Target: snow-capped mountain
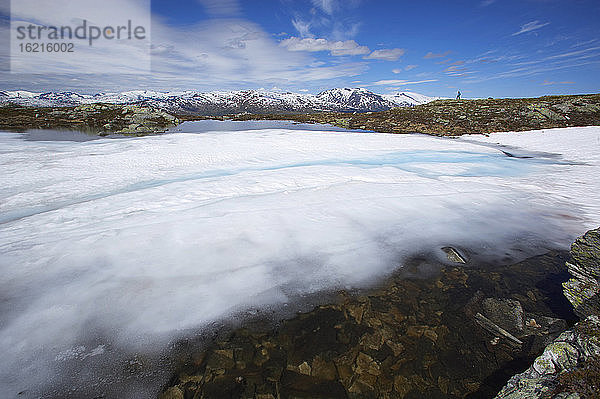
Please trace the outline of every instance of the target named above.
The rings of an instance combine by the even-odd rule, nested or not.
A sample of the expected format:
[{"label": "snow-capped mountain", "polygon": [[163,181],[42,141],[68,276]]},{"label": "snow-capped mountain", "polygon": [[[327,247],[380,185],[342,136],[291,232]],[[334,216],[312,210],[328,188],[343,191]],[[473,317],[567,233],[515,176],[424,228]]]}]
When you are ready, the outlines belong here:
[{"label": "snow-capped mountain", "polygon": [[410,92],[398,92],[398,93],[382,95],[380,96],[393,103],[397,106],[413,106],[427,103],[436,100],[443,98],[441,97],[431,97],[416,93]]},{"label": "snow-capped mountain", "polygon": [[384,111],[392,108],[423,104],[436,99],[415,93],[398,93],[390,95],[379,95],[363,88],[336,88],[321,92],[317,95],[257,90],[197,92],[198,91],[161,92],[141,90],[118,93],[100,93],[92,95],[79,94],[74,92],[57,92],[35,93],[24,91],[0,91],[0,103],[11,103],[30,106],[73,106],[94,103],[135,104],[151,106],[173,113],[193,113],[209,115],[219,115],[241,113],[284,113],[330,111],[353,112]]},{"label": "snow-capped mountain", "polygon": [[384,111],[398,106],[396,103],[385,98],[381,95],[371,92],[363,88],[335,88],[319,93],[316,97],[324,102],[337,105],[341,108],[350,111],[356,110],[369,111]]}]

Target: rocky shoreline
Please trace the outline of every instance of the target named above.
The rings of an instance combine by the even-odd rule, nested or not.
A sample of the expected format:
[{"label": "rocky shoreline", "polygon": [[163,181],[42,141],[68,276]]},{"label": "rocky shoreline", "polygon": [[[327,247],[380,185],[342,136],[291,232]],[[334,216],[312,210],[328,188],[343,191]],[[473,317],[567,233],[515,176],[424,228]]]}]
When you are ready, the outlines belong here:
[{"label": "rocky shoreline", "polygon": [[590,95],[552,96],[536,98],[512,99],[455,100],[438,100],[422,105],[395,108],[387,111],[359,113],[330,112],[290,114],[272,114],[248,113],[224,116],[209,116],[201,114],[190,114],[174,115],[158,108],[138,105],[92,104],[73,107],[27,107],[14,105],[0,106],[0,130],[23,131],[30,129],[62,129],[81,130],[101,135],[115,134],[136,135],[146,135],[162,133],[184,121],[209,119],[243,121],[248,120],[286,120],[304,123],[317,123],[328,124],[343,128],[389,133],[420,133],[441,136],[459,136],[465,134],[485,134],[504,131],[521,131],[563,127],[600,125],[600,93]]},{"label": "rocky shoreline", "polygon": [[304,123],[325,123],[343,128],[367,130],[386,133],[419,133],[443,136],[459,136],[465,134],[487,134],[495,132],[522,131],[577,126],[600,126],[600,94],[590,95],[550,96],[536,98],[506,99],[456,100],[438,100],[425,104],[412,107],[396,108],[386,111],[348,114],[335,112],[281,115],[276,114],[262,115],[253,115],[249,114],[234,116],[233,120],[251,120],[258,119],[291,120]]},{"label": "rocky shoreline", "polygon": [[156,109],[132,105],[90,104],[73,107],[27,107],[11,105],[0,107],[0,130],[16,131],[20,132],[32,129],[78,130],[102,136],[113,134],[138,136],[162,133],[171,127],[178,125],[180,121],[177,117]]}]

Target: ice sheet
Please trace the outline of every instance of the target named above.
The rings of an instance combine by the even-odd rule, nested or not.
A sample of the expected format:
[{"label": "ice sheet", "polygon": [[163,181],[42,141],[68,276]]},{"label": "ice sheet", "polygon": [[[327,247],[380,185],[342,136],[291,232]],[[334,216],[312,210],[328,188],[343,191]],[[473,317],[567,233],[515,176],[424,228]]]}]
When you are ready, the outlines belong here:
[{"label": "ice sheet", "polygon": [[[171,134],[151,137],[81,142],[26,141],[21,134],[0,134],[0,318],[0,384],[10,397],[24,390],[29,397],[70,377],[64,360],[99,363],[113,351],[144,351],[202,328],[210,323],[248,309],[280,306],[296,297],[339,288],[363,287],[400,268],[404,257],[448,245],[476,248],[498,258],[518,256],[519,251],[568,246],[573,238],[599,222],[600,128],[571,128],[548,131],[448,139],[421,136],[272,129]],[[101,383],[112,368],[87,365],[89,374],[83,384]],[[495,142],[518,147],[521,154],[531,152],[531,158],[508,157]]]}]

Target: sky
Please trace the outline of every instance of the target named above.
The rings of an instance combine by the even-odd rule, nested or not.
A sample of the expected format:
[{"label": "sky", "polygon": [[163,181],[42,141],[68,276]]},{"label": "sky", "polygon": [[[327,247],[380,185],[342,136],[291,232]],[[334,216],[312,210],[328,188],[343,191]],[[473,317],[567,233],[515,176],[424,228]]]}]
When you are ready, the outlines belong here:
[{"label": "sky", "polygon": [[[599,93],[600,87],[600,2],[592,0],[517,0],[432,1],[334,0],[179,0],[120,0],[112,11],[110,1],[102,2],[107,18],[116,15],[137,20],[147,11],[151,20],[146,47],[119,47],[112,42],[79,48],[83,61],[72,65],[64,58],[46,59],[35,67],[35,73],[0,72],[0,89],[42,91],[70,90],[86,93],[134,90],[220,90],[253,89],[315,93],[334,87],[363,87],[378,93],[411,91],[433,96],[454,96],[459,89],[465,98],[496,97],[523,97],[555,94]],[[73,0],[13,0],[12,11],[3,0],[3,21],[14,20],[53,24],[61,10],[72,10]],[[7,66],[18,57],[14,51],[0,54]],[[142,62],[144,49],[148,50],[151,67]],[[32,3],[30,9],[21,6]]]}]

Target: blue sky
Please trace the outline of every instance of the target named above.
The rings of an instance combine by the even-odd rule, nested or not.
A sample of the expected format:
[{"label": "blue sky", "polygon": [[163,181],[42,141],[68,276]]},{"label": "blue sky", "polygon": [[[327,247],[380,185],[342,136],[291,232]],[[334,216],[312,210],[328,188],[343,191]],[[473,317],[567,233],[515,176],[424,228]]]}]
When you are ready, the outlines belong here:
[{"label": "blue sky", "polygon": [[511,97],[600,92],[600,2],[596,0],[518,0],[436,1],[315,0],[309,1],[274,0],[248,1],[222,0],[152,0],[152,51],[153,73],[149,76],[123,76],[110,79],[110,87],[102,87],[92,77],[74,76],[64,79],[59,74],[25,80],[13,74],[13,85],[5,83],[5,88],[15,88],[14,84],[29,84],[31,89],[56,88],[90,91],[143,89],[174,90],[262,89],[316,92],[333,87],[365,87],[375,92],[413,91],[429,95],[452,96],[459,88],[465,97]]}]

